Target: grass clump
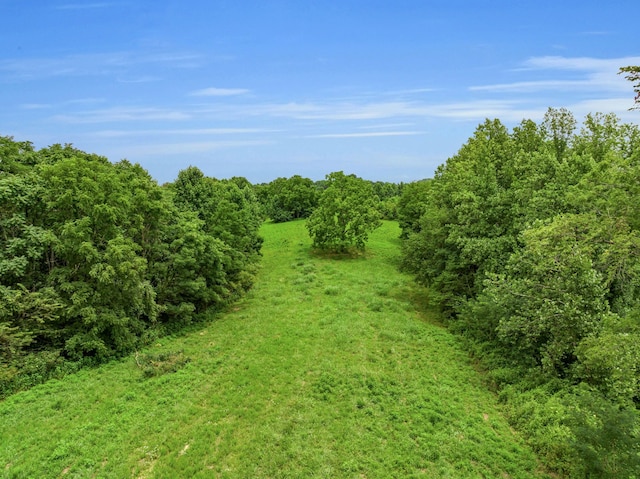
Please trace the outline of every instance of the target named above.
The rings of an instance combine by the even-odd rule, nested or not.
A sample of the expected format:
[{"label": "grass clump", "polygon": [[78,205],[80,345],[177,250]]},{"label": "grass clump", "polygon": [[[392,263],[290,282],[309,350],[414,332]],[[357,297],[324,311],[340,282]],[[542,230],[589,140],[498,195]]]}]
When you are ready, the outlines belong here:
[{"label": "grass clump", "polygon": [[336,296],[340,294],[340,288],[334,285],[330,285],[324,288],[324,294],[330,296]]},{"label": "grass clump", "polygon": [[137,351],[134,356],[137,367],[143,372],[143,376],[147,378],[175,372],[185,366],[191,360],[181,351],[176,352],[150,353],[139,354]]}]

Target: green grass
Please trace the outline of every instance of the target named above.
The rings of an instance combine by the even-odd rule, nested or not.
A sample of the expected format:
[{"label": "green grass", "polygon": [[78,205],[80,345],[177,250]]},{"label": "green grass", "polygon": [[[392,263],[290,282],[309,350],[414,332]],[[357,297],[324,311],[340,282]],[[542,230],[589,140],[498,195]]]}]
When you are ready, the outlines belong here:
[{"label": "green grass", "polygon": [[399,250],[397,224],[387,222],[372,235],[366,253],[358,258],[314,256],[302,222],[263,225],[265,239],[263,265],[255,288],[229,311],[181,336],[166,339],[130,358],[72,375],[12,396],[0,404],[0,476],[10,478],[370,478],[525,478],[544,477],[533,453],[512,433],[494,398],[454,337],[436,323],[437,316],[427,312],[425,293],[397,270]]}]

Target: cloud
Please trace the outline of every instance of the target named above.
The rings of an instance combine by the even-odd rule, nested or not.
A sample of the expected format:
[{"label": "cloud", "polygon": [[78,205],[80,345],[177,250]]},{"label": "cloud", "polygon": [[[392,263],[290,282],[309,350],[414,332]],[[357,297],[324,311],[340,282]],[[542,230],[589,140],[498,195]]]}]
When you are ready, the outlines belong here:
[{"label": "cloud", "polygon": [[475,121],[498,117],[518,121],[524,118],[541,118],[548,105],[533,108],[524,106],[524,101],[504,100],[476,100],[467,102],[447,103],[437,104],[421,101],[404,102],[400,101],[388,102],[367,102],[359,103],[326,101],[320,102],[241,105],[233,108],[223,105],[208,111],[225,118],[268,117],[273,117],[312,121],[332,121],[349,122],[391,119],[398,120],[441,118]]},{"label": "cloud", "polygon": [[113,108],[86,111],[73,114],[59,115],[54,116],[52,120],[70,123],[101,123],[131,121],[176,121],[187,120],[191,118],[191,114],[180,111],[176,111],[158,108],[122,107],[115,107]]},{"label": "cloud", "polygon": [[355,133],[344,133],[326,134],[322,134],[307,136],[307,138],[358,138],[379,137],[402,136],[419,135],[425,133],[417,131],[390,131],[386,132],[377,132]]},{"label": "cloud", "polygon": [[156,82],[161,80],[161,78],[156,76],[147,75],[145,76],[119,77],[115,80],[119,83],[126,84],[132,84],[147,83]]},{"label": "cloud", "polygon": [[127,152],[131,157],[142,156],[150,156],[181,155],[212,152],[223,149],[240,147],[255,146],[273,144],[273,141],[253,140],[245,141],[218,141],[196,142],[183,142],[144,144],[131,145],[127,148]]},{"label": "cloud", "polygon": [[631,95],[625,97],[589,99],[576,102],[566,106],[577,118],[584,117],[589,113],[604,112],[615,112],[616,116],[623,122],[638,123],[638,117],[637,112],[628,110],[633,106],[633,99]]},{"label": "cloud", "polygon": [[20,108],[26,110],[38,110],[55,108],[59,109],[71,105],[83,105],[101,103],[105,101],[103,98],[80,98],[78,99],[73,99],[58,103],[24,103],[19,105]]},{"label": "cloud", "polygon": [[[571,108],[577,116],[584,112],[596,111],[613,112],[622,117],[631,104],[629,84],[617,72],[620,65],[640,63],[640,57],[604,58],[546,56],[530,58],[522,62],[515,74],[527,74],[535,79],[470,87],[469,101],[446,101],[440,96],[425,95],[405,96],[409,90],[395,89],[396,97],[384,93],[374,96],[353,95],[349,97],[319,98],[309,101],[284,100],[279,102],[241,101],[224,101],[225,98],[251,93],[249,89],[212,87],[191,91],[188,95],[192,97],[219,97],[220,101],[186,104],[177,108],[154,106],[118,106],[110,108],[88,107],[83,110],[49,117],[56,121],[73,124],[103,123],[104,127],[93,136],[105,138],[133,138],[137,136],[171,137],[236,135],[281,132],[295,138],[367,138],[418,135],[425,134],[424,122],[442,122],[478,122],[488,118],[497,118],[506,123],[516,123],[524,119],[541,120],[549,106]],[[161,54],[154,57],[146,56],[147,61],[172,61],[172,54]],[[23,109],[41,110],[46,106],[35,102],[21,105]],[[113,63],[133,61],[133,57],[125,55],[111,59]],[[123,123],[141,122],[138,129],[126,128]],[[230,128],[209,128],[210,125],[228,125]],[[243,99],[256,99],[254,94]],[[323,125],[319,134],[317,124]]]},{"label": "cloud", "polygon": [[597,93],[607,91],[623,91],[628,88],[623,78],[618,75],[619,67],[627,65],[640,64],[640,57],[627,57],[604,59],[585,57],[544,56],[528,58],[521,67],[514,72],[535,72],[539,74],[545,72],[556,72],[566,77],[569,72],[582,74],[579,79],[554,78],[539,80],[471,86],[469,91],[528,93],[543,91],[587,91]]},{"label": "cloud", "polygon": [[428,109],[425,104],[417,102],[373,102],[357,103],[328,101],[323,103],[303,103],[291,102],[287,103],[254,105],[244,108],[247,114],[261,115],[292,118],[302,120],[334,120],[338,121],[355,120],[369,120],[420,115],[428,114]]},{"label": "cloud", "polygon": [[365,129],[369,130],[378,129],[388,129],[404,127],[412,126],[416,123],[412,122],[399,122],[395,123],[388,123],[369,125],[363,125],[358,127],[358,129]]},{"label": "cloud", "polygon": [[604,59],[589,57],[573,57],[551,56],[545,56],[541,57],[532,57],[524,62],[524,67],[534,69],[578,70],[581,71],[617,71],[619,67],[640,62],[640,57],[627,57]]},{"label": "cloud", "polygon": [[[380,101],[362,102],[334,100],[330,99],[316,102],[257,103],[197,105],[185,106],[177,109],[141,106],[122,106],[88,109],[52,116],[54,121],[72,124],[93,123],[116,124],[114,128],[107,128],[98,133],[104,137],[121,137],[139,135],[218,135],[272,132],[304,128],[308,126],[300,122],[316,123],[323,122],[350,123],[356,131],[341,133],[327,133],[325,137],[373,137],[423,134],[415,128],[416,121],[447,118],[459,121],[481,121],[488,117],[519,121],[525,118],[537,119],[543,117],[548,105],[532,106],[525,100],[478,100],[463,102],[437,104],[426,101]],[[167,123],[187,121],[202,123],[194,128],[180,128],[173,125],[169,128],[124,129],[116,123],[129,122],[158,121]],[[226,125],[235,124],[239,121],[265,122],[265,126],[209,128],[203,125],[219,124]],[[22,106],[34,109],[40,105]],[[275,119],[279,119],[277,127],[273,127]]]},{"label": "cloud", "polygon": [[40,58],[10,59],[0,61],[0,72],[5,72],[11,78],[15,80],[29,80],[54,77],[73,76],[86,76],[112,74],[121,74],[130,67],[148,64],[166,65],[172,68],[192,68],[200,65],[203,57],[198,54],[183,52],[166,52],[138,53],[122,51],[124,52],[71,55],[55,58]]},{"label": "cloud", "polygon": [[578,88],[589,87],[593,86],[587,82],[583,81],[557,80],[545,80],[543,81],[529,81],[479,86],[474,86],[468,87],[470,91],[508,92],[523,92],[521,93],[545,90],[572,90]]},{"label": "cloud", "polygon": [[604,30],[600,31],[588,31],[580,32],[579,35],[588,36],[605,36],[610,35],[613,33],[611,31],[607,31]]},{"label": "cloud", "polygon": [[120,130],[105,130],[94,132],[93,136],[109,138],[140,136],[164,136],[173,135],[196,136],[239,135],[243,134],[270,133],[277,130],[255,128],[196,128],[192,129],[174,129]]},{"label": "cloud", "polygon": [[27,104],[22,104],[21,103],[20,108],[27,110],[35,110],[48,109],[53,107],[54,106],[50,104],[36,103],[25,103]]},{"label": "cloud", "polygon": [[250,92],[250,90],[239,88],[221,88],[212,87],[194,91],[190,93],[190,96],[214,96],[218,97],[231,96],[242,95]]}]

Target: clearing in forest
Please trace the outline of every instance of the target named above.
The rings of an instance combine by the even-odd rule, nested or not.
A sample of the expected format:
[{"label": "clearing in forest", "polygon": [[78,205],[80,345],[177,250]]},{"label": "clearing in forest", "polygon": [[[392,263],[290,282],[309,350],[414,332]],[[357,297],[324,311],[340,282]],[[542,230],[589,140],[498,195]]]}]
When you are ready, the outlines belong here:
[{"label": "clearing in forest", "polygon": [[163,339],[135,356],[56,380],[12,396],[0,404],[0,469],[2,477],[203,478],[544,478],[534,455],[510,429],[493,394],[489,392],[459,344],[427,311],[424,292],[396,268],[399,251],[397,223],[387,222],[372,235],[365,254],[356,258],[314,256],[302,221],[263,225],[264,247],[262,268],[253,291],[229,310],[179,336]]}]

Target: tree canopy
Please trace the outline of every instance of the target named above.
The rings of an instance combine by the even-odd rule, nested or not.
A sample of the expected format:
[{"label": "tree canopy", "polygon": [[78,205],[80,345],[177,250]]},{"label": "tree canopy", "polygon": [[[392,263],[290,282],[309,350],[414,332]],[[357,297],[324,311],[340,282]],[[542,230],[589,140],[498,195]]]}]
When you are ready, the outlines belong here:
[{"label": "tree canopy", "polygon": [[[637,429],[640,422],[636,406],[640,403],[640,247],[639,187],[640,131],[636,125],[623,124],[612,114],[589,114],[577,132],[578,123],[569,111],[549,109],[540,125],[527,119],[510,131],[498,120],[485,120],[461,149],[436,171],[434,178],[425,184],[407,187],[400,203],[404,242],[403,265],[431,290],[430,296],[448,314],[450,327],[462,333],[477,353],[492,365],[494,379],[515,402],[511,405],[516,421],[555,468],[577,477],[630,477],[640,471]],[[618,439],[614,444],[607,442],[613,433]]]},{"label": "tree canopy", "polygon": [[196,314],[224,305],[250,287],[259,257],[261,241],[258,235],[261,219],[251,186],[233,181],[220,181],[205,177],[196,167],[180,172],[175,183],[160,188],[144,169],[125,160],[113,164],[103,157],[83,152],[72,147],[56,145],[36,152],[29,142],[20,143],[3,136],[0,140],[0,345],[0,395],[30,381],[37,381],[72,364],[100,361],[129,352],[153,337],[193,321]]},{"label": "tree canopy", "polygon": [[269,183],[264,190],[264,197],[263,201],[266,215],[275,222],[282,222],[309,217],[316,206],[318,201],[318,189],[312,180],[295,175],[289,178],[278,178]]},{"label": "tree canopy", "polygon": [[380,225],[380,214],[378,208],[379,198],[374,195],[372,184],[352,174],[347,176],[341,171],[328,174],[326,178],[326,189],[322,192],[317,207],[307,221],[307,228],[313,241],[313,247],[343,253],[352,248],[360,250],[364,249],[369,233]]}]

